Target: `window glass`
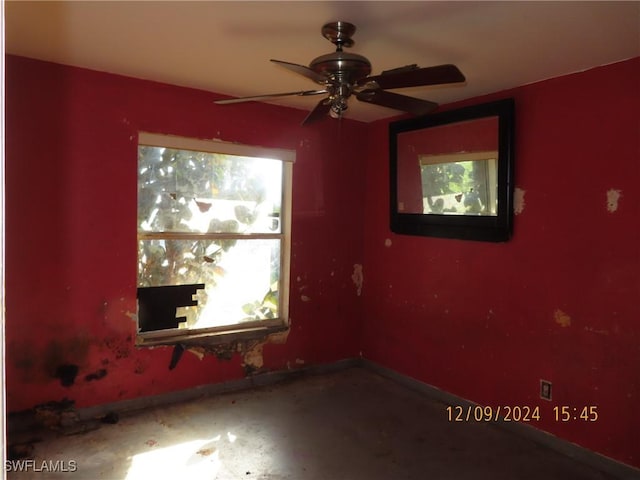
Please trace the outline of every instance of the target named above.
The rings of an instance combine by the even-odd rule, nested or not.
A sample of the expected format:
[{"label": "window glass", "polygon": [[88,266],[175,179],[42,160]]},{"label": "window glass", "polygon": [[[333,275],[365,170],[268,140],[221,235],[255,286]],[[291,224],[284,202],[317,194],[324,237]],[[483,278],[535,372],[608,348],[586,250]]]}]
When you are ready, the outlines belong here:
[{"label": "window glass", "polygon": [[150,146],[139,146],[138,203],[138,230],[153,232],[269,233],[280,232],[279,216],[282,198],[282,161],[278,160],[182,150]]},{"label": "window glass", "polygon": [[250,321],[279,318],[280,240],[275,239],[235,240],[157,240],[139,240],[138,287],[153,287],[167,285],[205,284],[205,289],[198,291],[198,306],[186,309],[188,321],[177,328],[202,328],[231,325]]},{"label": "window glass", "polygon": [[[215,329],[220,332],[220,327],[240,328],[258,323],[281,324],[286,322],[286,287],[288,278],[288,229],[284,222],[290,196],[290,185],[285,184],[291,163],[279,159],[211,152],[216,145],[207,145],[207,151],[177,147],[169,136],[164,146],[162,137],[152,135],[153,142],[145,143],[146,136],[142,133],[138,149],[138,280],[139,324],[141,332],[160,330],[190,330]],[[188,144],[190,139],[181,139],[180,144]]]}]

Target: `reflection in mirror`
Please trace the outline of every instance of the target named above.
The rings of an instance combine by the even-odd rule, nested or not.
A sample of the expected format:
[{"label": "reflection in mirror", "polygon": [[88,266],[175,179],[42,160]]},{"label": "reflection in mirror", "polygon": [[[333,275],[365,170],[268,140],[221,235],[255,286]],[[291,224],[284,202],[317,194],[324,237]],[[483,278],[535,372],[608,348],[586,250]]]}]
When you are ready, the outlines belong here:
[{"label": "reflection in mirror", "polygon": [[513,124],[513,102],[509,100],[495,102],[397,122],[390,124],[391,188],[391,223],[393,232],[447,237],[499,241],[506,240],[510,234]]},{"label": "reflection in mirror", "polygon": [[428,214],[481,215],[497,216],[497,151],[452,154],[419,155],[422,188],[423,208],[422,212],[415,212]]}]

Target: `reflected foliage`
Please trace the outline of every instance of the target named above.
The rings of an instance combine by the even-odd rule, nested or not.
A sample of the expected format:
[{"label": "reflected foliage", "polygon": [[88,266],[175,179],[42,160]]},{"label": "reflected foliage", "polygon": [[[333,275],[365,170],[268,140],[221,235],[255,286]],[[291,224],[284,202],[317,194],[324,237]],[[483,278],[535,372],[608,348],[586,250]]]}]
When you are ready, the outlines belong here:
[{"label": "reflected foliage", "polygon": [[457,163],[453,162],[451,163],[446,163],[422,166],[422,171],[423,191],[429,196],[456,193],[463,191],[465,180],[466,169],[464,164],[471,162],[461,162]]},{"label": "reflected foliage", "polygon": [[422,193],[429,208],[424,213],[456,213],[488,215],[492,213],[487,187],[489,183],[487,176],[488,161],[464,161],[421,165]]}]

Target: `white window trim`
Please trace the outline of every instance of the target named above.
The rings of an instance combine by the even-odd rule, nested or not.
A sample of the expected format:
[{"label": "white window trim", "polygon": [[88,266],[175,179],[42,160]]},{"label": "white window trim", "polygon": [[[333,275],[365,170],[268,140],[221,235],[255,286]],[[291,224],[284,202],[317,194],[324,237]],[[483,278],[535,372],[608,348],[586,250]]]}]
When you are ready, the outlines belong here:
[{"label": "white window trim", "polygon": [[[206,140],[144,132],[139,132],[137,145],[144,145],[241,156],[275,159],[283,161],[283,195],[280,222],[283,233],[277,234],[252,235],[253,238],[282,238],[280,271],[281,277],[281,287],[279,306],[279,318],[214,327],[197,329],[172,329],[143,332],[137,332],[137,344],[148,345],[175,343],[186,340],[194,340],[256,333],[261,334],[270,329],[278,330],[289,327],[289,301],[290,279],[292,187],[292,167],[295,160],[295,151],[225,142],[217,139]],[[175,234],[185,239],[194,235],[165,233],[160,235],[166,238]],[[144,234],[144,238],[153,237],[154,233]],[[142,237],[138,231],[138,239]]]},{"label": "white window trim", "polygon": [[498,151],[494,150],[490,151],[462,152],[457,153],[435,154],[423,154],[419,155],[419,159],[420,165],[428,165],[446,163],[455,163],[459,162],[498,159]]}]

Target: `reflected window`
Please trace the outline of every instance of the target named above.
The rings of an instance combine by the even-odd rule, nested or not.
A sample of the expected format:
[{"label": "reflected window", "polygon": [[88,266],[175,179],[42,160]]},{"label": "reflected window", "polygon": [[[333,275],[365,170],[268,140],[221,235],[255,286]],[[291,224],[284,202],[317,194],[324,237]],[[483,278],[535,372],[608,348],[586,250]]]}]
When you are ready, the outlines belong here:
[{"label": "reflected window", "polygon": [[448,214],[497,216],[497,151],[437,155],[419,155],[422,190],[423,214]]}]

